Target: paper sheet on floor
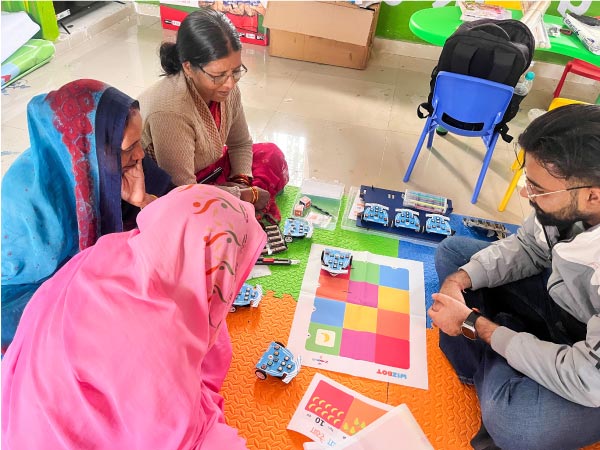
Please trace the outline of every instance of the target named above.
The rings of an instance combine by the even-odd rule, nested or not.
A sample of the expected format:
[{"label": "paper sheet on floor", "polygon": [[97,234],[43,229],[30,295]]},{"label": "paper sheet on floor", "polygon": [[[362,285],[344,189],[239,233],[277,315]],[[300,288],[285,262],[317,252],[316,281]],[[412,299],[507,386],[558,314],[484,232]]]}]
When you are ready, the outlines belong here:
[{"label": "paper sheet on floor", "polygon": [[288,428],[306,435],[315,441],[304,445],[304,450],[323,450],[333,447],[348,450],[434,450],[407,406],[403,404],[393,408],[389,405],[370,399],[320,374],[316,374],[308,388],[293,416]]},{"label": "paper sheet on floor", "polygon": [[300,433],[327,447],[332,447],[340,444],[353,435],[360,431],[393,408],[389,405],[373,400],[356,392],[340,384],[321,374],[317,373],[311,382],[299,404],[287,428]]}]

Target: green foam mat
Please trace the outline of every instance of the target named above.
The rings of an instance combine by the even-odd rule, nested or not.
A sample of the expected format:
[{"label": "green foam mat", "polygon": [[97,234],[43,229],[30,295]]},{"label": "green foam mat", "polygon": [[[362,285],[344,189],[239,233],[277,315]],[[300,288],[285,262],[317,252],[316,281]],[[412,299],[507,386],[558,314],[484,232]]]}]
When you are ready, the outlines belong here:
[{"label": "green foam mat", "polygon": [[[335,229],[331,231],[319,229],[315,229],[312,237],[296,240],[288,244],[288,250],[274,255],[281,258],[288,258],[301,260],[298,265],[284,266],[271,266],[272,276],[253,279],[252,284],[261,284],[263,289],[276,291],[277,295],[290,294],[297,302],[312,242],[358,251],[367,251],[377,254],[394,257],[398,257],[398,240],[359,232],[348,231],[341,229],[339,219]],[[299,188],[288,185],[276,199],[282,215],[282,224],[286,217],[290,217],[293,205],[299,193]],[[343,196],[341,210],[344,211],[348,196]]]}]

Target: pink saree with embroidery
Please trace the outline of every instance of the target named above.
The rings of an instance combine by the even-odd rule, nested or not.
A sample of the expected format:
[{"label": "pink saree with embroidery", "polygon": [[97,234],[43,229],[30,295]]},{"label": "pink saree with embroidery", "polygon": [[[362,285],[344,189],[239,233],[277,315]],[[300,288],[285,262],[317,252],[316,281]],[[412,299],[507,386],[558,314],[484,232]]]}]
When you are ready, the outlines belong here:
[{"label": "pink saree with embroidery", "polygon": [[93,246],[78,254],[39,288],[25,309],[14,340],[2,362],[2,449],[9,449],[197,449],[245,449],[245,441],[225,423],[222,398],[219,392],[231,360],[231,346],[224,319],[234,298],[259,255],[267,238],[255,219],[252,206],[213,186],[195,185],[180,187],[146,207],[137,217],[138,229],[104,236]]}]

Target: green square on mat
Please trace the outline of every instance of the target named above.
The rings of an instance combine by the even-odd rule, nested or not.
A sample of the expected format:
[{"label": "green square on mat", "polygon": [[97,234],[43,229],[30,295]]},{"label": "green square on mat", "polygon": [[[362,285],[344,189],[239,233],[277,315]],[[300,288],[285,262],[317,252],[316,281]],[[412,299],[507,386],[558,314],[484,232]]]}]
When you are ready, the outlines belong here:
[{"label": "green square on mat", "polygon": [[379,285],[380,276],[379,275],[379,265],[371,263],[360,261],[353,260],[351,269],[350,270],[350,277],[351,281],[360,282],[364,282],[369,283],[375,285]]},{"label": "green square on mat", "polygon": [[306,342],[306,349],[314,352],[333,355],[339,355],[341,346],[342,332],[343,328],[312,322],[309,325],[309,336]]}]

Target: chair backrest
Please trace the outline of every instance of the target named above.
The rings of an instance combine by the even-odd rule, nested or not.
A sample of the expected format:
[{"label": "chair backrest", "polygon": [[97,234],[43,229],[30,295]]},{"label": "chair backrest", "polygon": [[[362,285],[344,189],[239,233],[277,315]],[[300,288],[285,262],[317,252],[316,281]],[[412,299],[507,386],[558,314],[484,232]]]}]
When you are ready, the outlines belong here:
[{"label": "chair backrest", "polygon": [[501,121],[513,95],[513,88],[506,85],[475,77],[442,71],[437,76],[432,104],[434,109],[432,119],[450,131],[460,135],[471,136],[481,136],[493,134],[494,127]]}]

